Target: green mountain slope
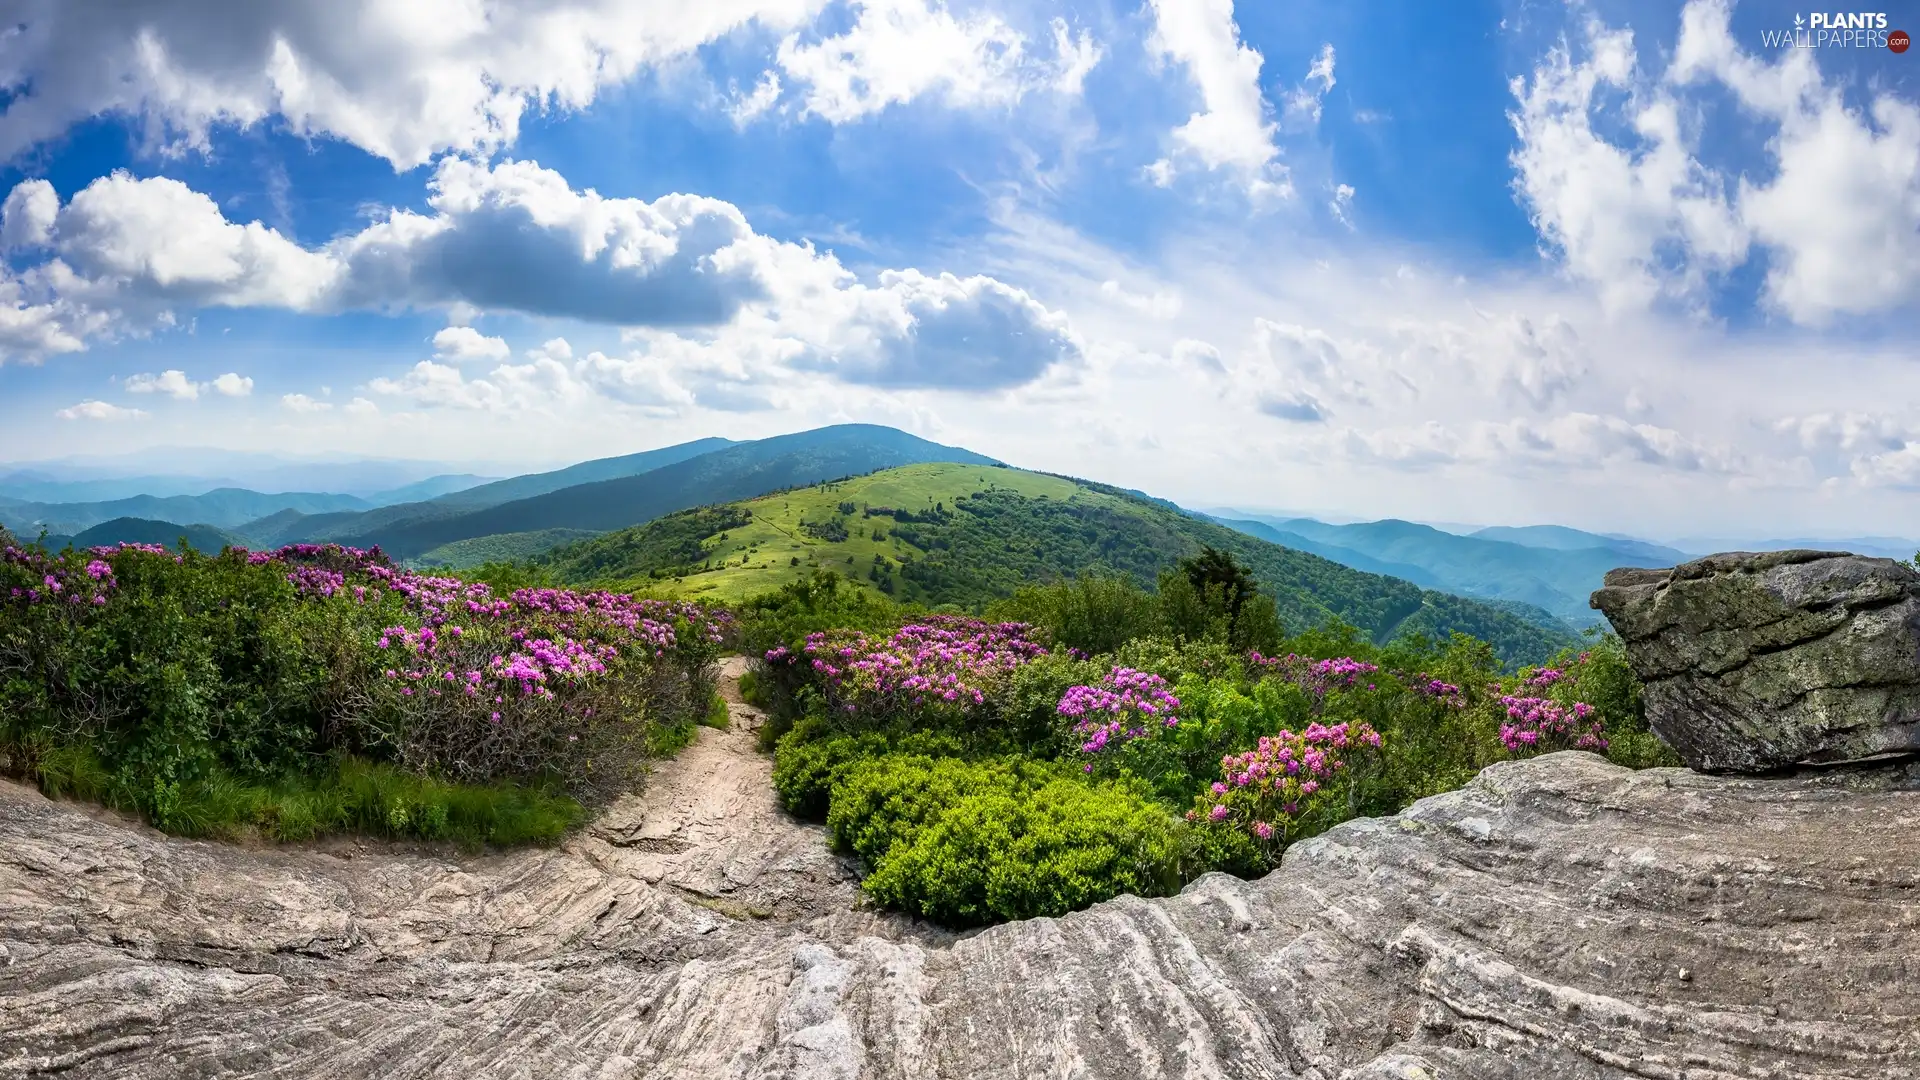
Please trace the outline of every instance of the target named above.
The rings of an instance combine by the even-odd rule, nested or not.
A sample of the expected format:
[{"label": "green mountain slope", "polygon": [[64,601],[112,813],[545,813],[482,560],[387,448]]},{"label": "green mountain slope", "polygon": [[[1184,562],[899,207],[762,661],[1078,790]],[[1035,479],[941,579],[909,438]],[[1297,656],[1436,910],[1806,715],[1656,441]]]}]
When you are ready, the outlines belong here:
[{"label": "green mountain slope", "polygon": [[447,544],[486,536],[564,528],[599,532],[630,526],[682,509],[710,503],[741,499],[834,478],[925,461],[991,462],[974,452],[933,443],[891,428],[869,425],[842,425],[735,445],[631,477],[580,485],[471,512],[368,529],[331,530],[326,538],[361,547],[377,545],[396,558],[410,559]]},{"label": "green mountain slope", "polygon": [[[455,517],[472,511],[590,481],[632,476],[733,445],[726,439],[706,438],[640,453],[585,462],[560,470],[499,480],[404,502],[393,502],[353,512],[311,512],[281,511],[239,524],[234,528],[257,548],[271,548],[297,542],[335,541],[365,548],[379,542],[377,537],[414,525]],[[422,484],[453,479],[441,476]]]},{"label": "green mountain slope", "polygon": [[635,454],[592,460],[549,472],[517,476],[448,493],[434,500],[438,503],[473,510],[537,496],[569,487],[639,475],[735,445],[732,440],[710,437]]},{"label": "green mountain slope", "polygon": [[1234,552],[1276,598],[1282,619],[1294,629],[1345,619],[1381,642],[1410,631],[1442,636],[1457,629],[1485,639],[1509,660],[1538,660],[1574,639],[1563,629],[1551,629],[1489,604],[1431,590],[1266,542],[1112,487],[999,466],[920,464],[740,502],[691,510],[555,550],[545,562],[566,581],[629,584],[682,595],[735,600],[828,567],[900,599],[974,607],[1026,584],[1091,572],[1128,574],[1150,585],[1160,571],[1206,544]]},{"label": "green mountain slope", "polygon": [[436,499],[498,481],[501,477],[472,474],[441,474],[403,486],[368,495],[365,500],[374,507]]},{"label": "green mountain slope", "polygon": [[524,562],[538,557],[557,547],[599,535],[590,531],[559,528],[517,533],[497,534],[447,544],[433,549],[409,561],[409,565],[421,568],[456,570],[472,568],[490,562]]},{"label": "green mountain slope", "polygon": [[123,543],[145,543],[174,548],[183,536],[194,549],[207,554],[217,553],[228,545],[245,545],[241,538],[228,531],[206,524],[177,525],[172,522],[128,517],[116,519],[93,526],[72,537],[70,542],[76,549]]}]

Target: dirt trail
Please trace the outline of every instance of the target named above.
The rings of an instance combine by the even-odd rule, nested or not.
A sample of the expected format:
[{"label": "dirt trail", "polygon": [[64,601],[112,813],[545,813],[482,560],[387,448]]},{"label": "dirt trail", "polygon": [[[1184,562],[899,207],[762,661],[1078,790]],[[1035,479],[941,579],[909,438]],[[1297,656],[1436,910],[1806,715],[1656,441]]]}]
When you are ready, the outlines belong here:
[{"label": "dirt trail", "polygon": [[858,898],[857,880],[849,864],[828,852],[821,828],[796,821],[779,808],[771,784],[771,760],[757,750],[756,735],[767,717],[740,697],[739,681],[748,664],[746,657],[729,657],[721,663],[719,690],[729,709],[729,729],[699,728],[696,740],[673,758],[657,762],[642,791],[619,799],[571,846],[590,857],[608,861],[601,844],[619,850],[611,859],[627,874],[688,893],[731,915],[754,917],[812,916],[850,908]]}]

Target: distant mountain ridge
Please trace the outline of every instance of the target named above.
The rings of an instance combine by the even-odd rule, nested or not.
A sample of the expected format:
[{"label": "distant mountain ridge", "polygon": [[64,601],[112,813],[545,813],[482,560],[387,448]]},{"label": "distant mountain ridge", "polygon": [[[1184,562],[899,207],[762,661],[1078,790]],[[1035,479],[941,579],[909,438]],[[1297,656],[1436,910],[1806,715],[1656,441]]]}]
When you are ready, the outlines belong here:
[{"label": "distant mountain ridge", "polygon": [[75,535],[69,541],[73,547],[81,549],[124,543],[156,544],[175,549],[183,536],[194,550],[207,554],[216,554],[229,545],[245,546],[241,538],[225,530],[206,524],[178,525],[171,522],[126,517],[98,524]]},{"label": "distant mountain ridge", "polygon": [[[742,443],[706,439],[617,459],[603,459],[528,478],[517,478],[430,502],[391,506],[370,511],[297,517],[286,512],[242,525],[236,530],[264,546],[300,541],[332,541],[359,547],[379,546],[395,558],[412,559],[447,545],[498,535],[547,533],[558,529],[600,532],[626,527],[693,506],[754,497],[771,491],[923,461],[998,464],[981,454],[931,442],[891,428],[851,423]],[[559,480],[624,468],[640,472],[552,489]],[[531,496],[485,505],[494,492],[549,488]]]},{"label": "distant mountain ridge", "polygon": [[104,522],[122,518],[195,522],[230,528],[266,515],[287,510],[309,513],[368,510],[374,504],[356,496],[314,492],[264,493],[238,488],[222,488],[195,495],[150,496],[142,495],[96,503],[44,503],[10,500],[0,501],[0,521],[14,530],[32,532],[43,526],[54,532],[77,533]]},{"label": "distant mountain ridge", "polygon": [[1542,612],[1573,626],[1595,625],[1603,620],[1587,603],[1608,570],[1627,566],[1662,567],[1690,560],[1691,554],[1645,541],[1610,537],[1559,526],[1493,527],[1462,535],[1398,519],[1335,526],[1310,519],[1254,519],[1215,519],[1255,536],[1310,552],[1354,568],[1394,576],[1428,587],[1474,598],[1523,605],[1517,610]]}]

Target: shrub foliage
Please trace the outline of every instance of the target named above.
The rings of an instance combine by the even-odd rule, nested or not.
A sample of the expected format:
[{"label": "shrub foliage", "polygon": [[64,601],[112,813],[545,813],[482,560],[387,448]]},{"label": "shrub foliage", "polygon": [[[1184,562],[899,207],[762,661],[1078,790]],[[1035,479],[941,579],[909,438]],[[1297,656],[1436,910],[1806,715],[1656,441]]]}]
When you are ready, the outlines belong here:
[{"label": "shrub foliage", "polygon": [[[213,556],[145,544],[53,553],[10,543],[0,550],[0,752],[11,769],[38,777],[48,788],[90,794],[178,832],[208,832],[216,823],[260,825],[287,837],[383,822],[379,832],[501,841],[551,835],[579,816],[580,807],[627,785],[662,731],[686,729],[706,713],[713,696],[711,668],[728,620],[690,605],[532,587],[497,596],[489,585],[400,571],[378,552],[309,544],[256,553],[233,547]],[[495,803],[520,823],[497,821],[475,807]]]}]

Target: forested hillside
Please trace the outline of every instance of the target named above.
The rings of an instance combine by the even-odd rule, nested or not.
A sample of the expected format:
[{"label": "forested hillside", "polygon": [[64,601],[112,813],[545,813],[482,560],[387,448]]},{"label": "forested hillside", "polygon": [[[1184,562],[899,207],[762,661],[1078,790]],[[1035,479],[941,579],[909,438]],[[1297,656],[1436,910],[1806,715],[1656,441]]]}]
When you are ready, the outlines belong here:
[{"label": "forested hillside", "polygon": [[1506,609],[1349,568],[1310,554],[1280,547],[1110,487],[1005,468],[927,463],[728,505],[691,510],[553,551],[545,565],[568,582],[625,583],[702,598],[737,599],[830,568],[899,600],[977,608],[1024,585],[1088,574],[1125,575],[1150,586],[1160,572],[1206,545],[1236,554],[1274,597],[1285,625],[1297,629],[1343,619],[1379,642],[1414,631],[1441,637],[1458,630],[1489,641],[1505,658],[1538,660],[1571,641],[1571,634],[1543,612]]}]

